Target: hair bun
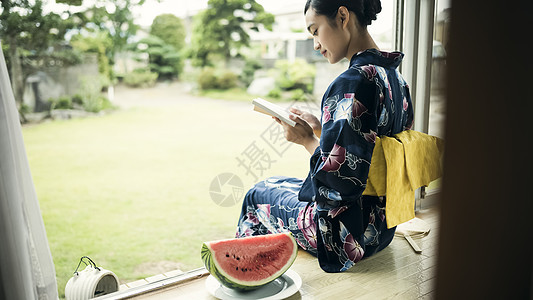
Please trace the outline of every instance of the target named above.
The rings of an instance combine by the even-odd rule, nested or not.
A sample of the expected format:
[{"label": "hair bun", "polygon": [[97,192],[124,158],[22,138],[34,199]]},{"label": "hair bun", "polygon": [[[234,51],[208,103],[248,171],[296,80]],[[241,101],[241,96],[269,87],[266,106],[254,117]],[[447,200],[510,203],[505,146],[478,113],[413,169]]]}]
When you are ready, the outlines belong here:
[{"label": "hair bun", "polygon": [[314,8],[315,12],[319,15],[327,16],[330,20],[334,20],[338,12],[339,6],[345,6],[350,11],[354,12],[360,25],[364,27],[371,24],[372,21],[377,19],[377,15],[382,9],[380,0],[307,0],[304,10],[304,15],[310,7]]},{"label": "hair bun", "polygon": [[362,25],[367,26],[365,25],[370,25],[372,21],[377,19],[377,14],[382,11],[381,1],[379,0],[363,0],[364,16],[364,20],[360,20],[361,24]]}]

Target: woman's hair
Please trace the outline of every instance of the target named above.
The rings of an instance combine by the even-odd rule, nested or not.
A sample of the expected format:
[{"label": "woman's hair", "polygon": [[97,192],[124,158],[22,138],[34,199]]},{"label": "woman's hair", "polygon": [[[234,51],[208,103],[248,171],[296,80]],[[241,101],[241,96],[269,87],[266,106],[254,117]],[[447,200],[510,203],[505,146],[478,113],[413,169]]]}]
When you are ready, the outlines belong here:
[{"label": "woman's hair", "polygon": [[350,11],[354,12],[361,26],[365,27],[371,24],[371,22],[377,18],[376,16],[382,9],[380,0],[307,0],[304,11],[304,15],[310,7],[314,9],[318,15],[325,15],[328,19],[332,20],[336,17],[339,7],[344,6]]}]

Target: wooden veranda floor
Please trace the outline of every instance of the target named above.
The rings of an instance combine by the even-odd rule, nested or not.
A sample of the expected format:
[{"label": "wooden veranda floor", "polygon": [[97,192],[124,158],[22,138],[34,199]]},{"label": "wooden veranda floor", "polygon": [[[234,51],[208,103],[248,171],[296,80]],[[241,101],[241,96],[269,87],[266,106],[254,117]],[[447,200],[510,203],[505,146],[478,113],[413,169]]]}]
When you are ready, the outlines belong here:
[{"label": "wooden veranda floor", "polygon": [[[316,258],[301,250],[291,269],[299,274],[302,279],[302,286],[298,292],[287,299],[433,299],[434,297],[434,285],[436,277],[436,260],[438,245],[439,216],[437,207],[433,206],[416,213],[417,217],[427,222],[432,227],[428,236],[414,239],[423,251],[418,255],[404,238],[397,235],[391,244],[385,249],[373,256],[357,263],[355,267],[344,273],[331,274],[323,272],[319,267]],[[157,289],[140,294],[121,297],[117,295],[111,299],[156,299],[160,300],[169,299],[217,299],[208,293],[204,285],[208,274],[204,269],[200,269],[190,273],[189,279],[170,284],[164,284],[164,282],[157,282],[150,284]]]}]

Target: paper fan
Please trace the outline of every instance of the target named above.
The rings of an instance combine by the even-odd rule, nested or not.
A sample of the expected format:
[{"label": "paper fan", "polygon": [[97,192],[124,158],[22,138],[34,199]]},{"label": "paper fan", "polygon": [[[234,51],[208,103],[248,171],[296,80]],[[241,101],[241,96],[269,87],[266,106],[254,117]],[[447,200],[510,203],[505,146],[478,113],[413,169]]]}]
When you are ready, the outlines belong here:
[{"label": "paper fan", "polygon": [[396,229],[395,235],[404,237],[408,242],[416,253],[421,254],[422,250],[418,245],[411,237],[420,238],[430,233],[430,227],[428,223],[423,220],[415,217],[415,218],[407,222],[398,225]]},{"label": "paper fan", "polygon": [[421,219],[415,217],[409,221],[398,225],[396,229],[396,231],[395,235],[402,236],[404,236],[404,233],[416,238],[425,236],[429,233],[431,228],[430,227],[428,223]]}]

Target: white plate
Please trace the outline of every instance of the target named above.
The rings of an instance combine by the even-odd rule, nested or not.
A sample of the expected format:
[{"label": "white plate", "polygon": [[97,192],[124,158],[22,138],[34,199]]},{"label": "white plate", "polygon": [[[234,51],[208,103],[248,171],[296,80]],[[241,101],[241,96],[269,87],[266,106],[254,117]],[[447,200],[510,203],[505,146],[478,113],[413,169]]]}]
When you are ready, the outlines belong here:
[{"label": "white plate", "polygon": [[228,288],[220,284],[218,280],[211,275],[208,276],[205,283],[207,291],[216,298],[223,300],[241,299],[246,300],[252,299],[257,300],[265,300],[282,299],[290,297],[298,291],[302,285],[302,281],[300,277],[296,272],[290,269],[283,274],[283,275],[271,282],[255,290],[242,292]]}]

